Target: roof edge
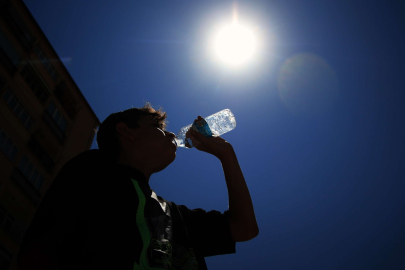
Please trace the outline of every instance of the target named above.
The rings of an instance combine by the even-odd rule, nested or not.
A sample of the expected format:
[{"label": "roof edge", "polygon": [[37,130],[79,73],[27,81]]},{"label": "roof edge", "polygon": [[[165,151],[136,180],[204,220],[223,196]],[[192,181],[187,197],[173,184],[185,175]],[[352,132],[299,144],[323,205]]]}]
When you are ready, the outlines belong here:
[{"label": "roof edge", "polygon": [[79,94],[85,102],[85,103],[88,107],[98,123],[98,127],[101,123],[97,116],[90,105],[80,89],[61,60],[59,56],[55,50],[45,34],[26,5],[22,0],[15,0],[20,2],[22,7],[23,7],[34,24],[37,28],[44,39],[48,44],[51,51],[55,54],[58,59],[60,63],[61,67],[76,88],[78,90]]}]

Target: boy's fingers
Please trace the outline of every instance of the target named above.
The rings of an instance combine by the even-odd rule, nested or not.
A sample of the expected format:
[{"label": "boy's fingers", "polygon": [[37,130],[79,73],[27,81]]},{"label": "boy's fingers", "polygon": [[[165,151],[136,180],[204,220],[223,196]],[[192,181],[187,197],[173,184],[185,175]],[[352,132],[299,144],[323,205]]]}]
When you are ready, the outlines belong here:
[{"label": "boy's fingers", "polygon": [[191,136],[200,142],[205,142],[207,139],[207,137],[206,137],[197,131],[195,131],[193,130],[190,134]]}]

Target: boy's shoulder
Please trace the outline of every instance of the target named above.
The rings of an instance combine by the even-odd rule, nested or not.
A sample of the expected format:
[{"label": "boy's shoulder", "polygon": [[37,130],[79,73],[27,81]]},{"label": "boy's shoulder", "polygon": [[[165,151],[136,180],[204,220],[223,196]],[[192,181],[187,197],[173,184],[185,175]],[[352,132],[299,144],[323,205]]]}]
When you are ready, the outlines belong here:
[{"label": "boy's shoulder", "polygon": [[65,166],[83,166],[88,167],[97,166],[101,168],[101,164],[104,166],[112,165],[115,163],[114,162],[98,149],[91,149],[80,153],[66,162]]}]

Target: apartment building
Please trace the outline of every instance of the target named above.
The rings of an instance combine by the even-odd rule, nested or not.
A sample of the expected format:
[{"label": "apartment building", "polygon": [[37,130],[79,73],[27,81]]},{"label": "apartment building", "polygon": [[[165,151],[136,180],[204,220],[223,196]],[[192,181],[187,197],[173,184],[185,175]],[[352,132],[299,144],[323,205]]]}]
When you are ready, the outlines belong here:
[{"label": "apartment building", "polygon": [[90,148],[100,122],[71,76],[22,0],[0,0],[0,270],[17,269],[15,262],[21,240],[33,217],[40,202],[59,170],[69,159]]}]

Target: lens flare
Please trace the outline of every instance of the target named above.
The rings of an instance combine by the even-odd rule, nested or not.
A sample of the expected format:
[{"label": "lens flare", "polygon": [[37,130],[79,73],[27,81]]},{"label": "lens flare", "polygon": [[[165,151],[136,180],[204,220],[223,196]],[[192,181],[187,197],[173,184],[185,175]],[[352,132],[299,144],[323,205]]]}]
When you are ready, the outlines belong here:
[{"label": "lens flare", "polygon": [[287,59],[280,68],[280,72],[278,78],[278,88],[281,99],[289,110],[295,114],[306,115],[322,114],[329,110],[337,98],[338,92],[338,80],[335,72],[331,66],[323,59],[316,55],[308,53],[301,53],[293,56]]}]

